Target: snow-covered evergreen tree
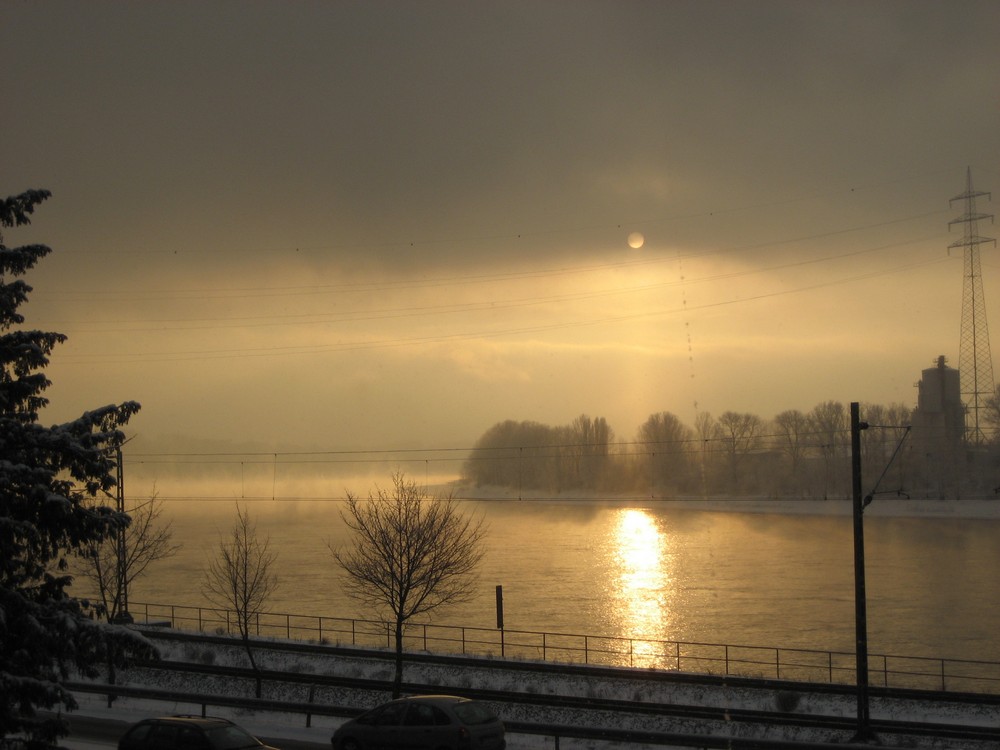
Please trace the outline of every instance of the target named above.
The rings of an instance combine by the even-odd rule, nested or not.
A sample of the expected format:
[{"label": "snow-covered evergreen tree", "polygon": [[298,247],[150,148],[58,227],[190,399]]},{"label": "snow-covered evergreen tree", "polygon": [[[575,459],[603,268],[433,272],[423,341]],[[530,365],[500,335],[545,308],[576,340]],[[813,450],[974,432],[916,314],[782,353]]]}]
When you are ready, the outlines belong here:
[{"label": "snow-covered evergreen tree", "polygon": [[[50,384],[43,371],[53,348],[67,338],[63,334],[19,329],[25,318],[17,311],[32,289],[20,278],[51,250],[40,244],[8,248],[0,233],[0,745],[26,742],[29,748],[52,746],[64,728],[61,720],[38,714],[39,709],[68,710],[76,706],[73,697],[62,684],[72,674],[92,675],[110,658],[131,654],[152,655],[148,642],[125,628],[106,625],[91,617],[91,605],[70,595],[67,557],[88,543],[105,538],[128,522],[127,516],[83,500],[101,496],[115,487],[115,448],[125,439],[121,428],[140,407],[134,401],[97,408],[68,423],[46,427],[39,423],[39,411],[48,403],[42,394]],[[48,191],[34,190],[0,200],[0,230],[27,224],[36,206],[51,195]]]}]

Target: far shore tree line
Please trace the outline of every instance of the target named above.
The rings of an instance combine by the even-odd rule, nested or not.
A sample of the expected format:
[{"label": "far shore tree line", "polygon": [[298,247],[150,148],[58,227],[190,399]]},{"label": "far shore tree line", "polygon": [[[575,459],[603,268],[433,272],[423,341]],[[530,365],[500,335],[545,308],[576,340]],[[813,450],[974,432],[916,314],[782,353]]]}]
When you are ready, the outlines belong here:
[{"label": "far shore tree line", "polygon": [[[692,427],[668,411],[651,414],[631,438],[619,439],[605,418],[581,415],[568,425],[552,426],[532,421],[502,421],[489,428],[476,442],[463,466],[462,480],[478,487],[500,487],[530,496],[541,492],[570,497],[574,492],[670,497],[711,496],[758,496],[814,498],[844,498],[851,494],[851,443],[849,406],[837,401],[823,401],[809,411],[785,410],[768,420],[748,412],[727,411],[714,418],[708,411],[699,413]],[[860,404],[861,419],[869,426],[860,434],[864,491],[897,492],[909,497],[939,497],[991,493],[1000,482],[1000,442],[972,451],[950,444],[936,435],[918,435],[915,441],[910,429],[913,411],[903,404]],[[1000,423],[1000,397],[993,399],[986,419],[995,432]]]}]

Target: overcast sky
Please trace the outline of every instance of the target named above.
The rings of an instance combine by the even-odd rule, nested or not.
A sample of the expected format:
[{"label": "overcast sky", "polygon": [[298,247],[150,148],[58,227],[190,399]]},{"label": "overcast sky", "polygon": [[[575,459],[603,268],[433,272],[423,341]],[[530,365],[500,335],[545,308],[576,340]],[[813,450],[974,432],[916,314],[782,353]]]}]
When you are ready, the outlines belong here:
[{"label": "overcast sky", "polygon": [[[144,406],[129,428],[151,444],[171,438],[262,446],[265,450],[469,446],[491,425],[506,418],[564,425],[583,413],[603,418],[626,440],[651,413],[669,410],[691,425],[699,412],[751,411],[765,418],[829,400],[916,404],[915,381],[940,353],[957,366],[962,293],[962,257],[947,247],[962,236],[947,224],[963,212],[948,200],[964,191],[967,166],[978,189],[1000,191],[1000,7],[996,1],[656,2],[1,2],[0,85],[4,102],[0,154],[6,195],[37,187],[53,191],[29,228],[5,232],[6,245],[44,242],[55,250],[29,277],[28,325],[70,335],[51,360],[48,422],[62,421],[104,403],[135,399]],[[1000,259],[985,245],[983,263],[990,321],[1000,330]],[[638,250],[626,242],[633,231],[645,236]]]}]

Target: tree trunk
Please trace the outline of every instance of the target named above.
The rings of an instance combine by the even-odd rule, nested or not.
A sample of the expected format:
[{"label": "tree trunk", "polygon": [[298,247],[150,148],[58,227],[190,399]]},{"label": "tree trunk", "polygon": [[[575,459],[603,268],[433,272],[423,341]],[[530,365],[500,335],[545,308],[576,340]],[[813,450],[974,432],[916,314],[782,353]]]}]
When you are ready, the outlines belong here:
[{"label": "tree trunk", "polygon": [[403,621],[397,618],[395,626],[395,671],[392,695],[393,699],[401,697],[401,690],[403,670]]},{"label": "tree trunk", "polygon": [[256,683],[256,691],[255,689],[256,698],[261,698],[262,694],[262,680],[253,654],[248,635],[243,635],[243,642],[250,662],[251,668],[255,675]]}]

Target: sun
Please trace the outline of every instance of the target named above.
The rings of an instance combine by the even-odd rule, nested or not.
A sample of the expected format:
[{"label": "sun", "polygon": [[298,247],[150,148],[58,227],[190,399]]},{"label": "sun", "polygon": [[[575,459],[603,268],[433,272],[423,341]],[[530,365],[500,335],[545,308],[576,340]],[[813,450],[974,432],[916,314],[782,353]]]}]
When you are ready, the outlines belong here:
[{"label": "sun", "polygon": [[639,249],[643,246],[645,239],[642,233],[638,232],[633,232],[628,235],[627,242],[630,247],[634,249]]}]

